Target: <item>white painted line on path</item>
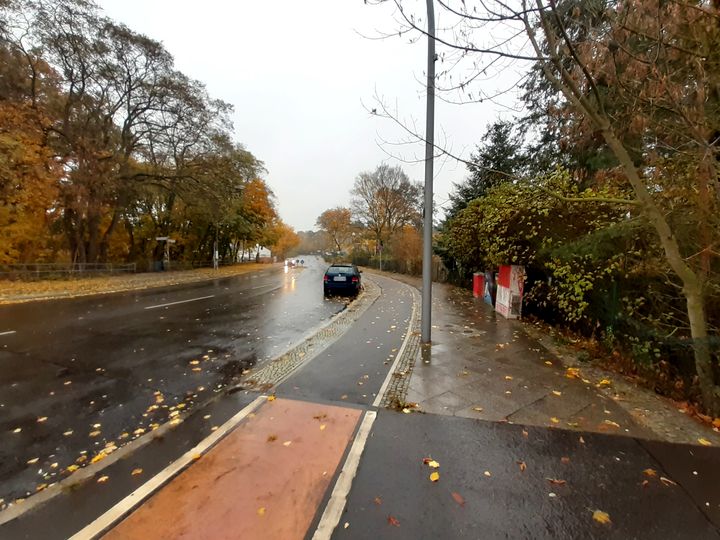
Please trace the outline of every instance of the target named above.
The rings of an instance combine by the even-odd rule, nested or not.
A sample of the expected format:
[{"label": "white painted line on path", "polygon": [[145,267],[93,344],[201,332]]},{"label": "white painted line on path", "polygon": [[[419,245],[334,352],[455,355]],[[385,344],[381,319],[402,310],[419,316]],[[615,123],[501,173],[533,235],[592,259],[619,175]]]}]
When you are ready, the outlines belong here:
[{"label": "white painted line on path", "polygon": [[142,502],[190,465],[195,460],[197,455],[202,454],[208,450],[233,429],[248,415],[266,401],[267,396],[261,395],[198,444],[152,478],[147,482],[131,493],[70,538],[70,540],[86,540],[93,539],[106,532],[116,523],[132,511]]},{"label": "white painted line on path", "polygon": [[411,315],[405,337],[402,344],[388,373],[372,405],[374,407],[378,407],[382,401],[388,386],[393,377],[397,367],[410,339],[416,317],[417,308],[417,304],[414,292],[411,290],[411,294],[413,299],[413,303]]},{"label": "white painted line on path", "polygon": [[267,285],[262,285],[249,288],[251,289],[249,290],[254,290],[256,289],[263,288],[271,286],[274,286],[274,284],[265,284]]},{"label": "white painted line on path", "polygon": [[180,304],[197,301],[212,298],[216,295],[211,295],[185,300],[179,301],[163,304],[145,307],[144,309],[146,310],[160,308]]},{"label": "white painted line on path", "polygon": [[370,430],[377,415],[377,411],[366,411],[363,420],[333,490],[329,500],[314,534],[311,540],[329,540],[339,522],[343,512],[352,483],[357,471],[362,453],[366,444]]},{"label": "white painted line on path", "polygon": [[16,331],[12,330],[10,331],[8,331],[0,332],[0,336],[7,335],[11,335],[16,333]]}]

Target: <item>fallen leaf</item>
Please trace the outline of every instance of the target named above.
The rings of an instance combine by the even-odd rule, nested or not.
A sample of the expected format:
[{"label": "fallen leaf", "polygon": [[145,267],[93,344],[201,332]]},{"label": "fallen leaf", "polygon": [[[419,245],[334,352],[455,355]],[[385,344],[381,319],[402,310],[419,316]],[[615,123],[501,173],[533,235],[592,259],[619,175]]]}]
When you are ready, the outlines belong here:
[{"label": "fallen leaf", "polygon": [[440,477],[439,473],[435,471],[430,474],[429,478],[432,482],[436,482],[438,481]]},{"label": "fallen leaf", "polygon": [[345,522],[344,525],[344,529],[347,529],[349,526],[349,522]]},{"label": "fallen leaf", "polygon": [[192,456],[193,461],[194,460],[199,460],[202,456],[203,455],[199,453]]},{"label": "fallen leaf", "polygon": [[277,397],[273,394],[269,396],[268,395],[267,401],[274,401],[276,398]]},{"label": "fallen leaf", "polygon": [[567,482],[566,481],[561,479],[547,478],[547,481],[552,484],[555,485],[560,485],[558,486],[566,485]]},{"label": "fallen leaf", "polygon": [[47,484],[46,483],[42,483],[36,486],[36,492],[38,492],[42,491],[47,488]]},{"label": "fallen leaf", "polygon": [[293,443],[291,442],[293,441],[289,440],[283,443],[284,446],[288,447]]},{"label": "fallen leaf", "polygon": [[570,367],[568,368],[567,368],[565,376],[568,378],[572,379],[576,378],[580,378],[580,372],[579,368]]},{"label": "fallen leaf", "polygon": [[381,497],[377,496],[374,498],[374,502],[376,505],[380,505],[382,504],[382,500]]},{"label": "fallen leaf", "polygon": [[259,509],[258,507],[257,514],[260,516],[264,516],[266,511],[265,507],[260,507]]},{"label": "fallen leaf", "polygon": [[603,424],[618,428],[620,428],[620,425],[617,423],[611,420],[606,419],[606,420],[603,421]]},{"label": "fallen leaf", "polygon": [[66,472],[71,473],[79,469],[79,466],[78,466],[74,464],[72,465],[71,465],[66,468]]},{"label": "fallen leaf", "polygon": [[559,419],[555,417],[552,417],[550,418],[551,422],[556,424],[560,422],[560,420]]},{"label": "fallen leaf", "polygon": [[132,433],[135,435],[141,435],[146,432],[144,428],[138,428]]},{"label": "fallen leaf", "polygon": [[668,478],[662,476],[661,475],[660,480],[664,485],[673,485],[673,486],[677,485],[676,483]]},{"label": "fallen leaf", "polygon": [[715,418],[712,423],[712,425],[716,428],[720,428],[720,418]]},{"label": "fallen leaf", "polygon": [[100,435],[102,431],[96,430],[91,432],[87,435],[90,437],[96,437]]},{"label": "fallen leaf", "polygon": [[27,461],[27,464],[30,465],[37,463],[39,460],[40,459],[36,457]]},{"label": "fallen leaf", "polygon": [[525,471],[527,467],[525,462],[523,461],[517,461],[517,463],[519,466],[521,472],[523,472]]},{"label": "fallen leaf", "polygon": [[561,396],[562,394],[562,392],[555,390],[554,391],[553,389],[552,394],[556,396]]},{"label": "fallen leaf", "polygon": [[549,366],[553,366],[553,363],[550,361],[545,361],[544,363]]},{"label": "fallen leaf", "polygon": [[508,375],[506,375],[505,377],[505,381],[506,380],[510,381],[513,380],[513,377]]},{"label": "fallen leaf", "polygon": [[452,492],[451,495],[455,502],[459,504],[460,506],[464,506],[465,505],[465,501],[463,497],[458,493],[456,492]]},{"label": "fallen leaf", "polygon": [[341,398],[341,400],[345,400],[349,397],[346,395],[342,395]]},{"label": "fallen leaf", "polygon": [[107,456],[107,454],[103,452],[100,452],[91,459],[90,462],[93,464],[98,462],[106,458]]},{"label": "fallen leaf", "polygon": [[326,424],[321,424],[319,427],[320,430],[322,431],[326,429]]},{"label": "fallen leaf", "polygon": [[648,468],[643,471],[643,472],[646,476],[653,477],[654,477],[658,474],[657,473],[654,469],[650,468]]},{"label": "fallen leaf", "polygon": [[567,464],[570,463],[570,458],[568,457],[561,457],[561,461],[563,464]]},{"label": "fallen leaf", "polygon": [[483,410],[483,408],[481,407],[473,407],[473,410],[477,412],[482,412]]},{"label": "fallen leaf", "polygon": [[585,444],[585,441],[583,437],[581,436],[579,437],[579,441],[581,444]]},{"label": "fallen leaf", "polygon": [[526,430],[524,430],[523,429],[522,434],[526,439],[529,435],[529,434]]},{"label": "fallen leaf", "polygon": [[602,379],[602,380],[598,382],[596,386],[599,388],[600,388],[612,385],[612,381],[608,379]]},{"label": "fallen leaf", "polygon": [[277,440],[277,435],[269,435],[267,439],[267,442],[275,442],[273,441]]},{"label": "fallen leaf", "polygon": [[403,413],[408,414],[411,412],[410,409],[406,408],[403,408],[402,411]]},{"label": "fallen leaf", "polygon": [[704,438],[699,438],[698,441],[701,445],[706,446],[712,446],[712,443],[708,440]]},{"label": "fallen leaf", "polygon": [[388,515],[388,523],[392,526],[399,527],[401,522],[391,515]]},{"label": "fallen leaf", "polygon": [[429,467],[434,469],[439,468],[440,465],[439,462],[435,461],[436,460],[432,460],[427,463],[427,464]]},{"label": "fallen leaf", "polygon": [[593,513],[593,519],[597,522],[603,524],[610,524],[611,522],[609,515],[609,514],[600,510],[595,510]]},{"label": "fallen leaf", "polygon": [[102,476],[97,479],[97,483],[105,483],[109,478],[109,476],[105,475],[103,476]]},{"label": "fallen leaf", "polygon": [[486,477],[490,477],[492,476],[491,472],[486,470],[485,472],[484,470],[484,474]]},{"label": "fallen leaf", "polygon": [[48,417],[44,416],[42,417],[37,418],[37,422],[40,423],[46,422],[47,418]]},{"label": "fallen leaf", "polygon": [[131,473],[132,476],[134,476],[142,474],[143,470],[142,468],[135,468]]},{"label": "fallen leaf", "polygon": [[22,428],[18,427],[13,430],[14,431],[12,432],[16,434],[21,432],[22,430]]}]

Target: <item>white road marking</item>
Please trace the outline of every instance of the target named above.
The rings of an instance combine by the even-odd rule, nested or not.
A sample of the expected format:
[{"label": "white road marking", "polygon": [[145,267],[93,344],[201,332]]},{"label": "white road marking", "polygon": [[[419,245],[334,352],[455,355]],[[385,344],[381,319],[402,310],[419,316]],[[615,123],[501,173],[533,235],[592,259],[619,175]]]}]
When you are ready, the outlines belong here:
[{"label": "white road marking", "polygon": [[330,539],[333,532],[339,522],[343,512],[352,483],[357,471],[362,453],[366,444],[371,427],[377,415],[377,411],[367,411],[362,422],[333,490],[329,500],[314,534],[312,540],[323,540]]},{"label": "white road marking", "polygon": [[8,331],[0,332],[0,336],[7,335],[15,334],[17,332],[13,330],[10,331]]},{"label": "white road marking", "polygon": [[267,396],[261,395],[198,444],[133,492],[127,496],[70,538],[70,540],[86,540],[96,538],[107,531],[116,523],[127,515],[146,499],[195,461],[197,455],[206,452],[233,429],[249,414],[255,410],[266,400]]},{"label": "white road marking", "polygon": [[404,340],[386,377],[372,405],[374,407],[379,407],[385,394],[386,390],[392,379],[398,364],[405,350],[411,336],[414,322],[416,317],[417,305],[414,294],[412,294],[413,300],[413,305],[410,319]]},{"label": "white road marking", "polygon": [[270,286],[274,286],[274,284],[265,284],[267,285],[263,285],[252,287],[249,289],[253,290],[261,288],[264,288]]},{"label": "white road marking", "polygon": [[185,300],[179,301],[163,304],[145,307],[144,309],[146,310],[160,308],[180,304],[197,301],[212,298],[216,295],[211,295]]}]

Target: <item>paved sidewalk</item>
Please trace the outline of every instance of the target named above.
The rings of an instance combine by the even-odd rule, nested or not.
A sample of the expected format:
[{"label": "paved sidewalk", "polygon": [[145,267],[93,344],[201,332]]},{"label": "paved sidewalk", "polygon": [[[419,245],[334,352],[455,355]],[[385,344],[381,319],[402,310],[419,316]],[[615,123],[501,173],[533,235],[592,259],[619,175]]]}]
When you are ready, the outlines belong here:
[{"label": "paved sidewalk", "polygon": [[[521,321],[507,320],[480,299],[474,299],[470,291],[449,285],[433,283],[432,348],[417,352],[411,373],[405,370],[395,374],[397,379],[409,378],[406,395],[395,396],[396,402],[418,405],[407,409],[430,413],[494,421],[614,434],[696,444],[701,437],[720,447],[720,434],[679,412],[666,401],[647,390],[630,385],[619,376],[588,365],[567,369],[580,364],[552,352],[526,331],[527,325]],[[421,281],[414,277],[383,273],[420,289]]]}]

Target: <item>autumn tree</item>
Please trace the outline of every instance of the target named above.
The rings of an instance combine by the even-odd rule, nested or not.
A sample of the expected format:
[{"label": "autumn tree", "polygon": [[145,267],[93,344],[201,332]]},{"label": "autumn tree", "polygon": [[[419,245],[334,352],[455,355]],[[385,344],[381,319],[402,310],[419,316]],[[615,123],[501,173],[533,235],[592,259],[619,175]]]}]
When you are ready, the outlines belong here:
[{"label": "autumn tree", "polygon": [[316,224],[328,237],[331,241],[335,250],[342,251],[347,242],[352,230],[351,219],[352,215],[350,209],[341,207],[325,210],[317,219]]},{"label": "autumn tree", "polygon": [[421,199],[423,192],[421,185],[410,180],[401,167],[381,164],[373,172],[361,172],[355,181],[352,193],[352,207],[353,213],[372,233],[377,246],[381,246],[398,230],[409,223],[419,226],[422,218],[422,204]]}]

